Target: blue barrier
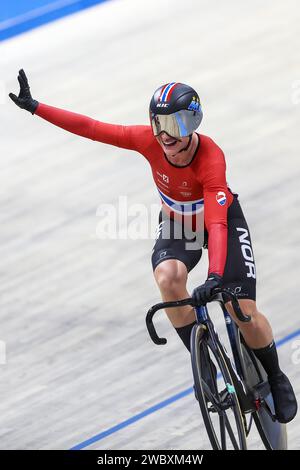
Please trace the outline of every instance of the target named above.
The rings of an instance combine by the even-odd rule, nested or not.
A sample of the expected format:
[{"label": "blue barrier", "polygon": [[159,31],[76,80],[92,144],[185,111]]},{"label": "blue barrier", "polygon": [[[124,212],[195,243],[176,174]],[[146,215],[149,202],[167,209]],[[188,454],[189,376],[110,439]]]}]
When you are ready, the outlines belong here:
[{"label": "blue barrier", "polygon": [[71,14],[90,7],[96,4],[102,3],[107,0],[58,0],[54,1],[48,0],[14,0],[6,2],[1,1],[0,8],[0,42],[29,30]]}]

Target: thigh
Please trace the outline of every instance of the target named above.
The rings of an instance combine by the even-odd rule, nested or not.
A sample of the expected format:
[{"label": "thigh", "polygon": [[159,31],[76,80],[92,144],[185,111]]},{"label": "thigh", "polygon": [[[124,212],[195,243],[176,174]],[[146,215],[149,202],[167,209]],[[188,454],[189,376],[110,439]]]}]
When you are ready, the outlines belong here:
[{"label": "thigh", "polygon": [[156,240],[152,252],[152,263],[153,271],[162,262],[169,259],[176,259],[182,261],[185,265],[188,272],[192,270],[200,260],[202,253],[202,248],[198,243],[193,243],[191,239],[186,238],[185,234],[182,229],[181,225],[171,219],[162,219],[161,214],[156,233]]},{"label": "thigh", "polygon": [[228,212],[228,237],[227,256],[223,279],[223,283],[224,287],[228,287],[234,290],[237,297],[241,299],[247,299],[256,300],[256,270],[249,228],[236,196]]}]

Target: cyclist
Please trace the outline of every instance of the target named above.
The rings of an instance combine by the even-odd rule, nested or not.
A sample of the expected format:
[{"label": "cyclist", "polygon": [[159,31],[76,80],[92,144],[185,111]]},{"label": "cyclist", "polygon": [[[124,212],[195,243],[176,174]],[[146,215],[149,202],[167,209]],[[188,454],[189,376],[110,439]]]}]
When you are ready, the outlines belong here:
[{"label": "cyclist", "polygon": [[[157,236],[152,255],[154,276],[164,301],[178,300],[189,296],[186,286],[188,275],[201,258],[203,245],[208,247],[209,266],[207,280],[193,291],[193,299],[202,304],[210,300],[213,290],[218,287],[229,287],[235,291],[242,311],[253,319],[248,323],[241,323],[235,317],[230,301],[225,305],[238,325],[247,344],[251,348],[266,370],[273,395],[277,420],[283,423],[291,421],[297,413],[297,401],[292,387],[286,375],[281,370],[271,327],[266,317],[256,307],[256,271],[249,229],[236,194],[231,191],[226,182],[226,169],[224,153],[211,138],[195,132],[202,120],[202,109],[198,94],[190,86],[176,82],[165,84],[156,90],[150,102],[150,126],[126,126],[103,123],[88,117],[40,103],[32,98],[25,71],[20,70],[18,77],[20,88],[19,96],[8,94],[16,105],[72,133],[100,142],[136,151],[143,155],[150,163],[153,175],[162,203]],[[167,315],[187,349],[190,350],[190,336],[195,320],[194,310],[187,306],[168,310]]]}]

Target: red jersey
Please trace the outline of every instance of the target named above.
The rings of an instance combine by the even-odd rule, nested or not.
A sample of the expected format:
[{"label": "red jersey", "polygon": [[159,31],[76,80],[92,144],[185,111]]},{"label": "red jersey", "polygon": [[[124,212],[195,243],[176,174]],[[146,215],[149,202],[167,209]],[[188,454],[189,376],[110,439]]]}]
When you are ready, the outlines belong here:
[{"label": "red jersey", "polygon": [[[88,117],[39,103],[35,114],[60,127],[75,134],[100,142],[136,151],[143,155],[150,163],[154,180],[162,202],[163,209],[169,216],[182,219],[194,229],[201,230],[201,216],[208,234],[209,272],[223,275],[227,253],[227,210],[234,199],[226,184],[226,166],[223,152],[209,137],[198,134],[199,144],[192,161],[186,166],[178,167],[168,161],[161,147],[154,136],[150,126],[126,126],[103,123]],[[194,220],[198,221],[194,227]]]}]

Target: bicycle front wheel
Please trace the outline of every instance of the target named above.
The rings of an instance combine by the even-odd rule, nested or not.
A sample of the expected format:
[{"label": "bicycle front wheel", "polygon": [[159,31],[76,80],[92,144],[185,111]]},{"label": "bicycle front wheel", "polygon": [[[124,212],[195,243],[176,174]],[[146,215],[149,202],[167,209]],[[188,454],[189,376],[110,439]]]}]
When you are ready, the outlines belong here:
[{"label": "bicycle front wheel", "polygon": [[214,344],[208,334],[203,325],[196,324],[193,328],[191,335],[191,357],[196,396],[198,401],[210,442],[214,450],[247,450],[246,436],[243,417],[236,392],[231,375],[225,360],[223,349],[219,343]]}]

